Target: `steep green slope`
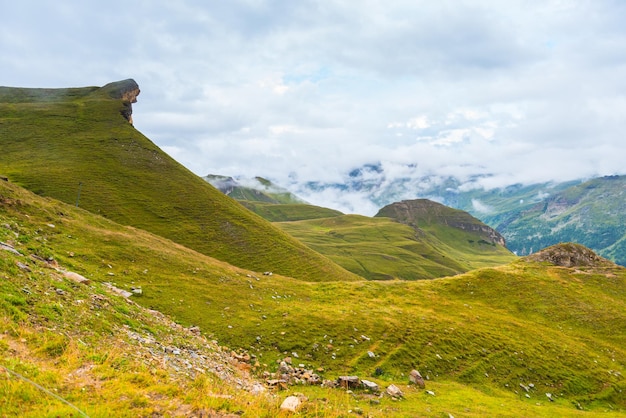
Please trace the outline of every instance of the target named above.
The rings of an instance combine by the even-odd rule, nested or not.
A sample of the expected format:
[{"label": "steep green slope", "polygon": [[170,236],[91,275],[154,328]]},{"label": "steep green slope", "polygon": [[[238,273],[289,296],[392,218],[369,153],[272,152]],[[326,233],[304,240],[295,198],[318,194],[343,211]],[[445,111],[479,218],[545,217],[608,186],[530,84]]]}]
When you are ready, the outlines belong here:
[{"label": "steep green slope", "polygon": [[[0,305],[5,329],[10,331],[0,344],[3,362],[61,393],[78,406],[108,412],[117,402],[135,412],[180,403],[206,405],[212,394],[230,390],[224,383],[219,391],[199,381],[188,389],[171,387],[159,361],[143,369],[119,351],[102,358],[97,344],[101,328],[140,334],[144,339],[169,338],[159,323],[144,323],[147,314],[113,300],[104,312],[95,307],[90,292],[102,293],[100,282],[111,281],[120,288],[142,287],[143,295],[134,297],[137,303],[173,315],[183,326],[198,325],[204,334],[234,348],[244,347],[259,360],[258,370],[276,370],[275,360],[287,356],[312,368],[323,368],[324,377],[332,379],[341,374],[354,374],[385,386],[394,382],[406,392],[401,403],[385,398],[366,411],[373,416],[588,416],[577,408],[592,410],[594,416],[624,416],[626,412],[626,269],[592,259],[569,268],[523,259],[503,267],[482,269],[449,278],[425,281],[304,282],[276,275],[266,276],[235,268],[141,230],[122,226],[78,208],[34,195],[5,182],[0,182],[0,240],[24,255],[0,248],[0,271],[3,278]],[[345,411],[368,408],[369,398],[358,392],[341,396],[318,388],[302,386],[295,389],[308,395],[312,405],[302,416],[345,416]],[[39,405],[34,392],[1,375],[0,386],[12,395],[1,399],[4,414],[17,404]],[[69,282],[53,269],[55,262],[96,282],[89,291]],[[90,388],[75,382],[80,373],[98,378],[93,384],[103,386],[114,398],[95,397]],[[413,368],[420,370],[432,395],[407,385],[407,373]],[[254,400],[246,399],[247,405],[215,396],[221,408],[259,408]],[[20,358],[14,349],[21,339],[30,351],[42,346],[40,357]],[[193,350],[196,343],[172,340],[170,344]],[[41,335],[33,335],[32,318],[38,318]],[[65,380],[60,371],[78,371]],[[249,414],[260,417],[259,409],[252,409]]]},{"label": "steep green slope", "polygon": [[177,163],[128,123],[131,104],[139,90],[131,79],[99,88],[69,89],[36,89],[0,88],[0,174],[38,194],[56,198],[125,224],[151,231],[206,254],[249,269],[260,271],[269,270],[307,280],[354,280],[355,276],[331,262],[244,208]]}]

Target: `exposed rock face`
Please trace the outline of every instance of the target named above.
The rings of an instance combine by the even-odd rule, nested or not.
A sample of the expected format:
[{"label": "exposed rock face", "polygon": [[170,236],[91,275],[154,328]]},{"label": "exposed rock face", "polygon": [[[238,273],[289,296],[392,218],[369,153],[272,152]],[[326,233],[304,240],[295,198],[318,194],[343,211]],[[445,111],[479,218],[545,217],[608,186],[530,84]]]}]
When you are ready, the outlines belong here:
[{"label": "exposed rock face", "polygon": [[112,99],[121,99],[124,104],[124,109],[120,112],[132,125],[132,103],[137,103],[137,96],[141,93],[138,84],[132,79],[122,80],[104,85],[100,90],[107,93]]},{"label": "exposed rock face", "polygon": [[573,243],[563,243],[548,247],[538,252],[528,256],[524,259],[531,261],[548,262],[558,266],[567,267],[614,267],[616,265],[610,261],[599,256],[590,249],[582,245]]},{"label": "exposed rock face", "polygon": [[427,199],[417,199],[415,200],[406,200],[388,205],[382,208],[376,215],[378,217],[389,217],[395,219],[400,222],[416,228],[427,226],[436,223],[447,225],[451,227],[467,231],[473,232],[489,243],[505,246],[505,238],[494,229],[486,225],[466,212],[448,207],[439,203],[431,201]]}]

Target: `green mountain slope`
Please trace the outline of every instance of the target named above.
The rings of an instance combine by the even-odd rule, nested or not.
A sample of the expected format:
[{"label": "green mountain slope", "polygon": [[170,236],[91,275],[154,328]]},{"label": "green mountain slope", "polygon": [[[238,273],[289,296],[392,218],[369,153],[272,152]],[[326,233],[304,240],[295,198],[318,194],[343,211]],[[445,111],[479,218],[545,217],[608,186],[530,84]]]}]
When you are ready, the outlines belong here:
[{"label": "green mountain slope", "polygon": [[[488,224],[495,228],[506,238],[508,247],[513,251],[521,255],[525,255],[550,245],[562,242],[576,242],[591,248],[621,265],[626,265],[626,247],[624,243],[626,239],[626,176],[611,176],[593,179],[585,182],[574,182],[561,184],[556,188],[539,187],[517,188],[497,193],[492,191],[489,198],[475,197],[490,208],[490,213],[475,214]],[[523,192],[531,188],[535,194],[533,199],[526,198]]]},{"label": "green mountain slope", "polygon": [[[398,214],[396,210],[407,203],[403,202],[385,207],[373,218],[356,215],[346,215],[329,218],[277,223],[282,229],[347,269],[368,279],[385,280],[397,278],[406,280],[427,279],[457,274],[481,267],[500,265],[511,261],[516,257],[502,246],[503,240],[496,232],[468,214],[434,203],[421,205],[419,228]],[[407,213],[412,215],[415,222],[419,211],[411,209]]]},{"label": "green mountain slope", "polygon": [[354,276],[247,210],[177,163],[128,123],[131,112],[130,104],[139,92],[132,79],[99,87],[76,89],[38,89],[0,88],[0,174],[40,195],[53,197],[125,224],[150,231],[222,260],[257,271],[269,270],[307,280],[355,280]]},{"label": "green mountain slope", "polygon": [[[331,379],[344,374],[357,375],[385,387],[393,382],[406,393],[402,402],[384,397],[371,404],[369,394],[307,386],[293,388],[310,398],[302,416],[345,416],[347,410],[362,410],[373,416],[598,416],[617,417],[626,415],[626,269],[562,245],[542,259],[521,259],[502,267],[481,269],[453,277],[426,281],[305,282],[277,275],[265,276],[236,268],[141,230],[117,224],[70,205],[37,196],[6,182],[0,182],[0,287],[0,310],[4,332],[0,342],[2,364],[45,386],[95,416],[106,416],[118,406],[129,416],[181,412],[180,405],[203,409],[241,410],[252,416],[279,416],[277,402],[242,397],[236,382],[215,382],[209,377],[171,379],[168,363],[185,370],[179,353],[152,359],[148,353],[165,352],[153,339],[187,353],[209,356],[217,347],[166,332],[176,326],[150,319],[152,315],[105,293],[102,282],[113,282],[120,289],[142,288],[142,295],[133,297],[136,303],[171,315],[184,326],[198,325],[204,335],[234,348],[243,347],[258,360],[258,373],[276,371],[276,360],[289,356]],[[48,409],[51,417],[75,412],[39,394],[34,388],[2,373],[0,412],[9,415],[20,408],[29,417]],[[420,370],[434,396],[407,384],[407,373],[414,368]],[[75,271],[92,280],[92,285],[74,284],[54,268]],[[570,267],[548,264],[548,260],[574,260]],[[108,354],[101,349],[108,344]]]}]

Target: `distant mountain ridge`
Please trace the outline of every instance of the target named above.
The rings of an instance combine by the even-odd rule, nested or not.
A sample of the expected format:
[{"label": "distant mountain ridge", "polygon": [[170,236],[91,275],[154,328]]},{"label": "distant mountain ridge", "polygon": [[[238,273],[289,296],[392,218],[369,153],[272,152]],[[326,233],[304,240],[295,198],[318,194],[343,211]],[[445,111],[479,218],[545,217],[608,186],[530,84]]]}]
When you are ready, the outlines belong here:
[{"label": "distant mountain ridge", "polygon": [[251,179],[238,179],[228,176],[210,174],[202,178],[205,180],[223,193],[235,199],[242,201],[251,201],[280,204],[290,204],[307,203],[287,190],[274,184],[268,180],[258,176]]},{"label": "distant mountain ridge", "polygon": [[533,184],[517,184],[485,190],[478,185],[490,175],[477,176],[461,181],[455,178],[435,175],[389,178],[382,164],[366,164],[347,173],[343,181],[334,183],[310,182],[303,186],[307,193],[319,193],[331,190],[341,193],[359,193],[374,204],[380,207],[404,200],[427,199],[468,212],[499,232],[506,240],[508,248],[519,255],[526,255],[560,242],[575,242],[587,246],[600,254],[617,263],[626,266],[626,176],[622,175],[558,182],[549,182]]}]

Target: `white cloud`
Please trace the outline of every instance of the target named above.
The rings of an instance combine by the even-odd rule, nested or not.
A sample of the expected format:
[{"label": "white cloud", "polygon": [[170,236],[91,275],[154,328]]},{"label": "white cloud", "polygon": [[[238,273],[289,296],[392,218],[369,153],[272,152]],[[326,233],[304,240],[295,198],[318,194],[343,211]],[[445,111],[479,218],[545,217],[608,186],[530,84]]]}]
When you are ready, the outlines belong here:
[{"label": "white cloud", "polygon": [[[385,183],[404,176],[418,188],[423,175],[454,176],[475,182],[467,187],[496,187],[507,183],[561,180],[624,172],[622,132],[626,131],[626,50],[625,3],[612,0],[585,1],[538,0],[429,2],[365,0],[358,5],[340,0],[316,1],[257,0],[224,2],[113,0],[105,3],[25,0],[5,3],[0,18],[0,55],[5,86],[52,87],[99,85],[132,76],[143,90],[134,109],[135,126],[197,174],[259,175],[298,190],[309,181],[343,181],[351,169],[370,163],[381,163]],[[367,206],[361,196],[320,196],[355,210]]]},{"label": "white cloud", "polygon": [[471,203],[474,210],[481,213],[488,214],[492,213],[493,212],[493,208],[488,205],[481,202],[480,200],[476,199],[472,199]]}]

